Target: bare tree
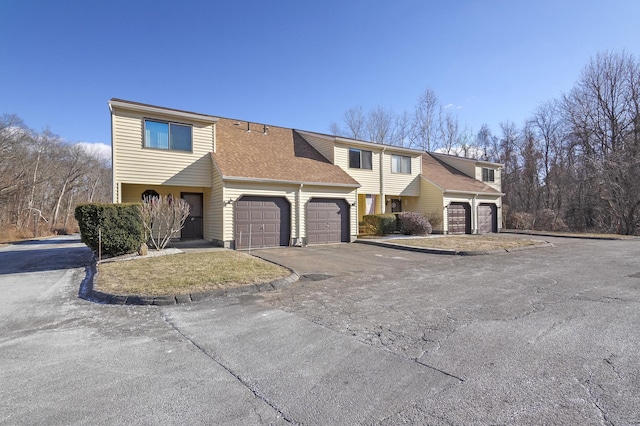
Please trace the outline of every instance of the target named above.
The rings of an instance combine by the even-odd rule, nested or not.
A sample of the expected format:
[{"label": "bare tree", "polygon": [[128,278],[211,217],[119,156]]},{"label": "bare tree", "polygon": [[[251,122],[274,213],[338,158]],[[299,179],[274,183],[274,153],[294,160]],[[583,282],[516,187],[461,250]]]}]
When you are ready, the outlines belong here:
[{"label": "bare tree", "polygon": [[395,116],[391,144],[402,147],[408,147],[411,143],[411,130],[412,126],[410,114],[405,111],[401,114]]},{"label": "bare tree", "polygon": [[37,132],[30,129],[16,116],[6,115],[0,117],[0,240],[33,236],[34,225],[41,234],[68,226],[75,204],[90,201],[108,202],[111,198],[110,165],[93,157],[73,144],[65,142],[48,130]]},{"label": "bare tree", "polygon": [[475,144],[480,151],[480,155],[479,159],[486,161],[490,161],[499,162],[498,145],[498,139],[494,136],[486,123],[481,126],[481,128],[476,135]]},{"label": "bare tree", "polygon": [[[585,195],[579,194],[572,201],[572,207],[580,213],[575,220],[581,220],[586,227],[632,234],[637,232],[640,219],[640,176],[637,165],[640,161],[640,143],[638,139],[640,123],[638,91],[640,68],[638,61],[628,53],[605,52],[599,54],[588,63],[573,90],[563,98],[563,105],[570,130],[571,143],[578,148],[580,165],[585,169],[584,178],[587,189]],[[588,202],[583,204],[584,195]]]},{"label": "bare tree", "polygon": [[456,149],[460,138],[459,123],[457,117],[448,112],[443,115],[439,121],[439,130],[441,141],[440,148],[445,154],[459,155]]},{"label": "bare tree", "polygon": [[435,92],[428,87],[418,98],[415,108],[413,131],[413,141],[412,146],[425,151],[432,151],[438,148],[437,143],[438,117],[441,112],[442,108],[439,104],[438,98]]},{"label": "bare tree", "polygon": [[373,142],[384,144],[390,144],[393,136],[395,113],[390,109],[386,109],[381,107],[377,107],[368,112],[366,119],[366,131],[367,139]]},{"label": "bare tree", "polygon": [[344,113],[343,118],[346,125],[348,129],[348,136],[355,139],[364,139],[366,131],[366,118],[362,106],[357,106],[349,109]]}]

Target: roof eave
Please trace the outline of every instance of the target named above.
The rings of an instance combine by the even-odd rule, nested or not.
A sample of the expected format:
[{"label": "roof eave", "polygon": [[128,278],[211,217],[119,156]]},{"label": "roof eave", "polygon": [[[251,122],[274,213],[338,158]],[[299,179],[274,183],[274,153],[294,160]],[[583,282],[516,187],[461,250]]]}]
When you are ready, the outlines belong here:
[{"label": "roof eave", "polygon": [[226,181],[249,182],[263,182],[285,184],[319,186],[341,187],[350,188],[360,188],[361,184],[337,183],[322,182],[302,181],[286,180],[272,179],[258,178],[238,176],[223,176],[222,179]]},{"label": "roof eave", "polygon": [[434,152],[430,152],[431,156],[438,157],[451,158],[455,160],[461,160],[473,162],[476,164],[490,165],[495,167],[504,168],[504,164],[500,163],[471,158],[455,156],[455,155],[446,154]]},{"label": "roof eave", "polygon": [[424,151],[408,148],[400,147],[392,145],[378,143],[338,136],[333,136],[314,132],[295,129],[296,132],[321,138],[329,141],[352,145],[368,147],[372,149],[383,150],[388,150],[413,154],[417,156],[422,155]]},{"label": "roof eave", "polygon": [[219,119],[213,116],[177,110],[132,102],[115,99],[111,99],[109,102],[109,107],[112,112],[114,108],[120,108],[144,113],[148,113],[166,115],[194,121],[209,123],[216,123]]},{"label": "roof eave", "polygon": [[499,192],[492,192],[476,191],[454,190],[444,190],[445,193],[457,194],[474,195],[476,196],[481,195],[493,196],[497,197],[499,196],[503,196],[506,194]]}]

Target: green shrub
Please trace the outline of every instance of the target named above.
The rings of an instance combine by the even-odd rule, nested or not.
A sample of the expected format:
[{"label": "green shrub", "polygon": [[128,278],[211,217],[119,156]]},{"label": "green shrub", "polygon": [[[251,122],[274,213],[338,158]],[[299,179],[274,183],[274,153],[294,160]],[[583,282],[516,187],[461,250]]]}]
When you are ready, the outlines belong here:
[{"label": "green shrub", "polygon": [[109,256],[114,256],[136,252],[145,239],[142,220],[138,204],[80,204],[75,211],[75,216],[80,228],[82,242],[94,251],[98,250],[100,229],[102,236],[102,254]]},{"label": "green shrub", "polygon": [[395,214],[374,214],[372,215],[365,215],[363,218],[363,222],[369,233],[377,235],[384,235],[392,233],[397,231],[397,220]]},{"label": "green shrub", "polygon": [[400,230],[403,234],[408,235],[429,235],[432,231],[432,227],[430,223],[423,214],[416,212],[403,212],[398,214],[398,218],[400,223]]}]

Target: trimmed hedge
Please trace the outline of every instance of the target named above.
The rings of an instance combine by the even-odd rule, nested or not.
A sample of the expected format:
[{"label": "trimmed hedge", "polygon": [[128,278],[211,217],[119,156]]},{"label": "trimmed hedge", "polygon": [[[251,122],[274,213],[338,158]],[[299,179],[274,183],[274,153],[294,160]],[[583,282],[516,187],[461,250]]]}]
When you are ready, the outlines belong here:
[{"label": "trimmed hedge", "polygon": [[398,230],[397,225],[397,219],[395,214],[375,214],[371,215],[363,215],[363,223],[367,228],[368,231],[376,235],[384,235],[393,233]]},{"label": "trimmed hedge", "polygon": [[99,229],[101,229],[102,237],[102,254],[109,256],[116,256],[136,252],[145,240],[143,224],[138,204],[91,204],[80,204],[75,211],[75,216],[80,228],[82,242],[94,251],[98,251],[99,239]]}]

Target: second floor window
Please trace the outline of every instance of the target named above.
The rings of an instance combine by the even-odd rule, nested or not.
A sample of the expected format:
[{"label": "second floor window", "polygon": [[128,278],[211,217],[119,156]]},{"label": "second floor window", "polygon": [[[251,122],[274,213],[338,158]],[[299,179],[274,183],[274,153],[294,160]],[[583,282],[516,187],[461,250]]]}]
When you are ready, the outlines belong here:
[{"label": "second floor window", "polygon": [[350,148],[349,151],[349,168],[356,168],[372,170],[372,152],[358,149]]},{"label": "second floor window", "polygon": [[192,128],[188,125],[150,120],[144,120],[144,147],[169,150],[188,151],[192,151]]},{"label": "second floor window", "polygon": [[485,182],[494,182],[495,180],[494,172],[496,172],[492,169],[486,168],[482,168],[482,181]]},{"label": "second floor window", "polygon": [[395,155],[391,155],[391,169],[392,173],[396,173],[411,174],[411,157],[407,156]]}]

